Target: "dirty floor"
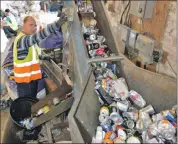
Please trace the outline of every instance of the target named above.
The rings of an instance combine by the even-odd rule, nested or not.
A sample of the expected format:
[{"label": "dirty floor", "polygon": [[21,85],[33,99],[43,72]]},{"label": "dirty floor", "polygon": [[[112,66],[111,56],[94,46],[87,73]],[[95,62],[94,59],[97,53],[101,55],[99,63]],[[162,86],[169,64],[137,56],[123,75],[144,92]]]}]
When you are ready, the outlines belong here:
[{"label": "dirty floor", "polygon": [[1,126],[0,130],[1,128],[1,134],[0,132],[1,136],[0,134],[1,141],[2,143],[3,134],[4,136],[5,129],[7,122],[7,121],[9,117],[9,110],[8,109],[6,110],[2,110],[0,116],[1,120],[0,121],[1,123],[0,128]]},{"label": "dirty floor", "polygon": [[[0,138],[1,142],[0,142],[1,144],[4,133],[8,118],[9,118],[9,109],[5,109],[7,110],[2,110],[0,114],[0,120],[1,124],[0,125],[1,132],[0,135],[1,133]],[[4,52],[5,53],[1,53],[1,66],[3,62],[6,56],[7,56],[8,50],[10,46],[14,40],[14,38],[10,39]],[[4,83],[2,81],[2,77],[1,79],[1,83]]]}]

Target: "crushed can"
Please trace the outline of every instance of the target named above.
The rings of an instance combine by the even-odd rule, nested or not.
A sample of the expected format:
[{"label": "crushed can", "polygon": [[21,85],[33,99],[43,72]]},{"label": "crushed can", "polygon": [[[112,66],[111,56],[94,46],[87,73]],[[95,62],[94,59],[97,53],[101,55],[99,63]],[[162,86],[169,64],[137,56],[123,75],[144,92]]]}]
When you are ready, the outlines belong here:
[{"label": "crushed can", "polygon": [[133,90],[132,89],[129,93],[129,96],[133,103],[139,107],[142,108],[146,105],[146,101],[142,98],[142,96],[135,91]]},{"label": "crushed can", "polygon": [[113,144],[113,140],[108,139],[104,139],[103,142],[105,144]]},{"label": "crushed can", "polygon": [[139,110],[141,111],[138,112],[144,112],[150,114],[148,115],[153,115],[155,112],[154,108],[151,106],[153,105],[149,105],[145,107]]},{"label": "crushed can", "polygon": [[111,79],[116,80],[117,78],[117,77],[112,71],[108,69],[108,75]]},{"label": "crushed can", "polygon": [[96,55],[99,56],[103,55],[104,49],[105,48],[100,48],[96,50]]},{"label": "crushed can", "polygon": [[58,105],[60,102],[59,98],[55,97],[54,99],[53,97],[53,103],[54,105]]},{"label": "crushed can", "polygon": [[107,66],[107,62],[103,62],[100,64],[102,68],[106,68]]},{"label": "crushed can", "polygon": [[140,139],[134,136],[129,137],[126,141],[126,143],[141,143],[141,141],[139,140]]},{"label": "crushed can", "polygon": [[119,138],[125,141],[127,137],[126,132],[122,129],[118,129],[117,132],[118,138]]},{"label": "crushed can", "polygon": [[119,143],[117,144],[124,143],[125,143],[125,141],[119,137],[118,137],[114,139],[114,143]]},{"label": "crushed can", "polygon": [[100,82],[98,81],[96,81],[95,84],[95,89],[99,89],[101,86]]},{"label": "crushed can", "polygon": [[133,129],[135,126],[135,124],[133,120],[130,119],[126,121],[126,127],[130,129]]},{"label": "crushed can", "polygon": [[162,111],[163,116],[169,121],[172,122],[176,122],[176,120],[172,114],[171,114],[169,110],[164,110],[166,111]]},{"label": "crushed can", "polygon": [[109,96],[108,95],[102,87],[98,88],[100,89],[95,90],[98,95],[100,98],[104,103],[109,105],[113,103],[113,101],[111,97]]},{"label": "crushed can", "polygon": [[142,121],[144,125],[145,130],[149,125],[150,123],[151,125],[152,121],[148,113],[141,112],[140,114],[139,112],[139,117]]},{"label": "crushed can", "polygon": [[145,131],[143,122],[140,118],[136,123],[136,129],[139,131],[144,131],[144,129]]},{"label": "crushed can", "polygon": [[126,112],[128,110],[129,106],[129,102],[126,100],[122,101],[118,101],[117,103],[117,106],[120,111],[125,111]]},{"label": "crushed can", "polygon": [[107,88],[107,83],[106,79],[103,79],[102,82],[102,88],[105,89]]},{"label": "crushed can", "polygon": [[96,50],[90,50],[89,53],[90,56],[92,57],[96,55]]},{"label": "crushed can", "polygon": [[100,115],[107,116],[109,116],[109,111],[108,107],[104,106],[103,105],[100,109]]},{"label": "crushed can", "polygon": [[109,116],[99,115],[99,117],[100,125],[105,132],[110,131],[112,130],[111,121],[109,118]]},{"label": "crushed can", "polygon": [[147,143],[148,139],[149,141],[150,139],[148,135],[148,132],[147,131],[143,131],[141,136],[143,141],[143,143]]},{"label": "crushed can", "polygon": [[112,140],[114,140],[117,136],[115,132],[113,131],[110,131],[106,132],[104,139],[107,140],[107,139]]},{"label": "crushed can", "polygon": [[105,68],[111,69],[114,74],[116,74],[116,64],[107,64],[107,67]]},{"label": "crushed can", "polygon": [[123,119],[117,111],[115,107],[112,108],[113,112],[110,114],[110,118],[115,124],[120,125],[123,123]]},{"label": "crushed can", "polygon": [[154,122],[159,121],[164,119],[164,115],[163,117],[162,113],[157,113],[159,114],[152,115],[152,121]]},{"label": "crushed can", "polygon": [[113,129],[111,125],[109,125],[101,123],[100,125],[102,128],[104,132],[112,131]]},{"label": "crushed can", "polygon": [[132,111],[130,112],[124,112],[123,111],[122,116],[127,118],[129,119],[133,119],[131,120],[137,121],[139,116],[138,111]]},{"label": "crushed can", "polygon": [[158,126],[157,127],[161,135],[167,140],[172,140],[174,143],[176,140],[175,136],[176,130],[171,123],[167,120],[162,120],[158,122]]},{"label": "crushed can", "polygon": [[128,98],[128,87],[126,83],[124,78],[119,78],[119,79],[114,81],[113,86],[113,87],[116,91],[120,97],[122,101],[123,100],[127,100],[125,99]]},{"label": "crushed can", "polygon": [[148,126],[147,131],[149,138],[152,138],[159,135],[160,133],[159,132],[158,125],[158,121],[157,121],[153,123],[152,123]]}]

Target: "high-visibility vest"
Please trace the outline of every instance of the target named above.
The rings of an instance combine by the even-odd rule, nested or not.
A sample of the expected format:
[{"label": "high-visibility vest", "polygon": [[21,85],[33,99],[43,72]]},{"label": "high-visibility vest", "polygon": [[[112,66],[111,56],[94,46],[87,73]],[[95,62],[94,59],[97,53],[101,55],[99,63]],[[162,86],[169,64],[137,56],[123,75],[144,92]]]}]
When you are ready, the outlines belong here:
[{"label": "high-visibility vest", "polygon": [[7,22],[7,23],[15,32],[18,28],[18,25],[14,23]]},{"label": "high-visibility vest", "polygon": [[23,36],[25,35],[21,32],[16,38],[14,42],[13,52],[13,56],[14,72],[14,78],[17,83],[28,83],[32,81],[33,80],[37,80],[42,78],[42,73],[41,73],[39,57],[38,53],[35,46],[31,46],[28,51],[28,54],[24,60],[18,60],[17,53],[17,43],[19,39]]},{"label": "high-visibility vest", "polygon": [[[14,16],[10,16],[10,17],[6,18],[7,20],[6,21],[9,26],[15,31],[18,29],[18,25]],[[10,19],[10,21],[8,21],[8,18]],[[11,22],[10,22],[11,21]]]}]

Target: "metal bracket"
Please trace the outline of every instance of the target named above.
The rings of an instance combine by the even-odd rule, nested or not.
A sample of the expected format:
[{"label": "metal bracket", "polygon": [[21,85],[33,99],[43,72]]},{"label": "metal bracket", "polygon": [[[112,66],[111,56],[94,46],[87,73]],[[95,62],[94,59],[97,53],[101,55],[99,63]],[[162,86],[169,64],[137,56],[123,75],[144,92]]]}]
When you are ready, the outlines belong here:
[{"label": "metal bracket", "polygon": [[124,60],[124,57],[117,56],[113,56],[111,57],[99,58],[89,59],[87,60],[89,64],[92,63],[101,62],[114,61],[119,61]]}]

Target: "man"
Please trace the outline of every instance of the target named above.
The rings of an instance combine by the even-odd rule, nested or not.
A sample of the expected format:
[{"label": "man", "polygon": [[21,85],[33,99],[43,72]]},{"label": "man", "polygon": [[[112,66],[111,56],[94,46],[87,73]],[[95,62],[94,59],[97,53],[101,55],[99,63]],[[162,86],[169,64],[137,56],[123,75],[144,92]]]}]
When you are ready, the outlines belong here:
[{"label": "man", "polygon": [[12,37],[17,35],[17,32],[18,26],[17,22],[15,18],[11,13],[9,9],[6,9],[5,12],[5,16],[6,16],[3,20],[5,24],[6,22],[6,24],[4,27],[3,25],[3,29],[5,33],[7,36],[7,38],[12,38]]},{"label": "man", "polygon": [[6,16],[3,20],[6,25],[3,26],[3,29],[5,33],[7,36],[7,38],[12,38],[12,37],[17,35],[17,32],[18,26],[17,22],[15,18],[11,13],[9,9],[6,9],[5,12],[5,16]]},{"label": "man", "polygon": [[36,97],[37,91],[38,80],[42,78],[42,74],[40,68],[39,58],[46,60],[47,60],[51,59],[49,57],[45,57],[43,56],[39,57],[36,49],[37,47],[37,43],[38,43],[47,37],[59,30],[62,24],[64,24],[67,20],[67,16],[63,13],[62,13],[58,21],[54,22],[55,23],[50,24],[45,28],[36,33],[37,27],[35,19],[31,16],[27,16],[24,20],[23,30],[16,38],[13,45],[13,56],[14,74],[14,78],[17,85],[17,90],[19,98],[20,97],[29,96]]}]

